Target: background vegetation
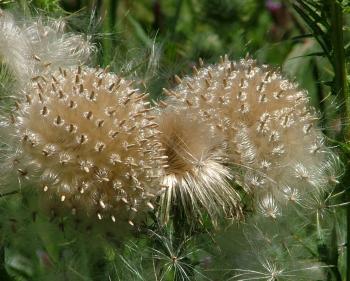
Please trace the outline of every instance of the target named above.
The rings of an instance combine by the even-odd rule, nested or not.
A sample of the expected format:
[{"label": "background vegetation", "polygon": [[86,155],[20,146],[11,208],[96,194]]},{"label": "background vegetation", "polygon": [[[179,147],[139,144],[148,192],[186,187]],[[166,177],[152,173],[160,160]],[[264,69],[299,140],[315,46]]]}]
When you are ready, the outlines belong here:
[{"label": "background vegetation", "polygon": [[[215,62],[224,54],[235,60],[248,56],[255,58],[261,63],[279,68],[309,92],[311,103],[319,110],[322,128],[329,139],[329,143],[337,148],[346,166],[350,155],[349,139],[350,101],[347,85],[347,60],[350,53],[350,43],[348,22],[350,10],[349,1],[323,0],[279,0],[103,0],[40,0],[24,1],[0,0],[0,8],[8,9],[17,14],[36,16],[44,14],[54,17],[65,17],[69,29],[87,34],[95,42],[98,51],[92,63],[110,67],[113,71],[136,77],[144,83],[154,99],[162,95],[162,88],[174,86],[174,74],[188,74],[200,56],[207,63]],[[127,242],[116,239],[113,235],[107,240],[96,234],[93,242],[87,229],[83,234],[66,228],[64,222],[50,221],[35,214],[31,194],[15,194],[0,198],[0,280],[302,280],[290,275],[275,277],[266,273],[250,279],[238,279],[233,267],[238,240],[235,226],[210,235],[200,230],[179,235],[167,229],[160,230],[150,222],[151,234],[139,233]],[[318,214],[322,214],[322,221],[313,221],[311,229],[293,229],[286,235],[307,252],[306,256],[315,263],[321,263],[326,266],[327,280],[350,280],[350,274],[345,274],[350,265],[346,260],[348,240],[346,233],[350,233],[350,213],[347,209],[350,177],[346,171],[344,176],[334,193],[334,200],[326,205],[318,206],[323,210],[313,210]],[[3,67],[0,78],[0,93],[6,93],[6,86],[9,82]],[[280,260],[283,267],[286,249],[275,249],[276,261]]]}]

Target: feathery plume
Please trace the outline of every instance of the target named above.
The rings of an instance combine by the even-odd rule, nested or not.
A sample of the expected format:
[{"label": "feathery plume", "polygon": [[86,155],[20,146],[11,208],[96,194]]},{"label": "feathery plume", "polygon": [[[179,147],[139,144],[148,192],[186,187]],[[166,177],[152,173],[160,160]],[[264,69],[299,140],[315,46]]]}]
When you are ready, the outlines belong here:
[{"label": "feathery plume", "polygon": [[201,218],[202,211],[206,211],[214,224],[221,215],[233,217],[239,217],[241,213],[239,195],[236,191],[230,184],[231,178],[229,168],[224,165],[226,158],[226,145],[222,135],[218,134],[211,127],[201,123],[192,115],[181,112],[173,111],[168,111],[165,109],[159,116],[160,143],[164,149],[164,156],[168,161],[161,181],[162,185],[166,187],[166,191],[161,195],[160,204],[160,213],[161,221],[167,222],[173,205],[181,205],[188,220],[193,222],[197,218]]}]

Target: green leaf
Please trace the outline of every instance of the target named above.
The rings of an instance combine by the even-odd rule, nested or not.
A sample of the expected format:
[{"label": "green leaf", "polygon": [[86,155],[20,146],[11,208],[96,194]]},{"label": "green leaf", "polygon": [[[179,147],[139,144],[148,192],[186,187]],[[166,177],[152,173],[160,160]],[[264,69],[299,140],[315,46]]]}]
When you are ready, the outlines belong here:
[{"label": "green leaf", "polygon": [[143,29],[139,22],[138,22],[130,15],[128,15],[127,18],[129,22],[132,26],[134,29],[136,37],[142,42],[149,48],[151,48],[153,44],[153,40],[147,36],[147,35]]}]

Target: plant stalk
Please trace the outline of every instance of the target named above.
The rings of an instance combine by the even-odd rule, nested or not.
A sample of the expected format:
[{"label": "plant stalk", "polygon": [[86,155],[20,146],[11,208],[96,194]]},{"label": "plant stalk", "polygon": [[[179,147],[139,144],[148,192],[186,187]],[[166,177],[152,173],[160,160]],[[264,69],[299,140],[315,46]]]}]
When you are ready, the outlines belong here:
[{"label": "plant stalk", "polygon": [[330,33],[333,50],[332,56],[333,60],[332,62],[334,70],[333,92],[338,96],[341,103],[340,105],[342,110],[341,114],[343,127],[342,130],[342,135],[346,141],[348,140],[350,131],[349,125],[347,124],[350,116],[350,97],[349,92],[347,88],[347,84],[346,63],[344,46],[343,23],[343,15],[342,8],[337,0],[330,0],[329,3],[331,24],[331,28]]},{"label": "plant stalk", "polygon": [[103,55],[103,65],[106,66],[111,64],[112,59],[113,47],[112,40],[114,40],[117,12],[119,1],[117,0],[107,0],[102,2],[101,11],[102,15],[104,16],[103,25],[103,30],[107,35],[107,37],[103,39],[102,44],[104,52]]},{"label": "plant stalk", "polygon": [[[345,55],[344,44],[343,21],[343,11],[341,6],[337,0],[328,1],[331,24],[330,36],[333,52],[332,57],[333,61],[332,62],[334,70],[333,92],[338,98],[340,102],[342,127],[341,137],[343,141],[347,143],[349,139],[350,133],[348,120],[350,120],[350,97],[347,85],[346,60]],[[346,281],[350,281],[350,206],[348,206],[346,211],[347,229],[346,265]],[[350,164],[345,162],[346,172],[343,181],[345,186],[349,183],[350,177]],[[346,188],[346,200],[350,201],[350,189]]]}]

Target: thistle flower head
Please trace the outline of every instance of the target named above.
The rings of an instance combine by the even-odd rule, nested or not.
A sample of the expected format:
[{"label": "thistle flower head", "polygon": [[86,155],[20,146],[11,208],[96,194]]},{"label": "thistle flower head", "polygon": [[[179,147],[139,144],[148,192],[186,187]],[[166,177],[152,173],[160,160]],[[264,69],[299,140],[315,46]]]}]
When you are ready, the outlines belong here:
[{"label": "thistle flower head", "polygon": [[[181,78],[175,77],[179,85],[175,89],[164,91],[169,98],[165,101],[178,111],[189,112],[204,124],[215,129],[214,135],[223,135],[227,146],[228,163],[232,164],[232,174],[235,179],[247,192],[255,197],[258,206],[264,206],[268,203],[280,204],[294,201],[285,199],[285,186],[301,192],[325,188],[331,184],[328,179],[337,177],[339,170],[335,170],[338,160],[326,146],[321,131],[316,127],[318,118],[314,110],[309,104],[306,91],[299,89],[297,84],[286,79],[280,72],[265,65],[259,66],[251,59],[243,59],[238,62],[231,62],[226,57],[219,63],[205,67],[200,59],[200,69],[194,68],[194,75]],[[270,199],[266,201],[267,194]]]},{"label": "thistle flower head", "polygon": [[223,213],[229,216],[240,216],[239,196],[235,189],[230,186],[229,182],[231,179],[229,168],[224,165],[226,158],[225,150],[226,146],[223,137],[219,134],[215,135],[215,133],[210,126],[205,125],[191,115],[182,112],[170,111],[165,110],[159,117],[160,142],[164,149],[164,154],[168,161],[165,170],[165,174],[161,180],[166,189],[164,193],[161,197],[161,216],[164,222],[168,220],[171,207],[172,204],[178,204],[182,206],[188,219],[192,220],[196,217],[201,217],[202,210],[206,211],[214,222]]},{"label": "thistle flower head", "polygon": [[132,213],[144,205],[152,206],[150,199],[158,190],[154,182],[160,175],[163,158],[159,156],[160,144],[156,141],[158,133],[157,126],[149,112],[148,104],[145,100],[146,95],[133,88],[130,82],[104,70],[84,67],[62,69],[33,78],[31,83],[27,86],[22,100],[17,102],[15,110],[7,125],[8,134],[12,136],[11,145],[15,147],[11,160],[11,166],[18,171],[20,177],[26,177],[45,193],[57,199],[75,214],[82,210],[101,219],[106,215],[114,221],[118,220],[118,216],[128,209]]}]

